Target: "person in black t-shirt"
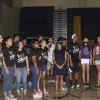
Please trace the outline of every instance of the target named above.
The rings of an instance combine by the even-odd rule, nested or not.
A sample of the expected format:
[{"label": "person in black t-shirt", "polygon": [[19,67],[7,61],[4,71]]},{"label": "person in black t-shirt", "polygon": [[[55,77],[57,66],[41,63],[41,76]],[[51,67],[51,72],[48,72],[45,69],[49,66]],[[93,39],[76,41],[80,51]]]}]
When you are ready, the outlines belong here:
[{"label": "person in black t-shirt", "polygon": [[48,93],[45,87],[45,79],[47,68],[47,62],[48,54],[48,50],[46,46],[46,41],[44,40],[42,40],[40,44],[41,44],[40,52],[41,56],[41,67],[40,76],[43,77],[43,87],[44,91],[43,91],[46,96]]},{"label": "person in black t-shirt", "polygon": [[30,50],[30,54],[29,58],[30,60],[30,65],[31,71],[33,75],[32,79],[33,78],[32,84],[33,96],[34,98],[38,98],[36,97],[40,98],[42,97],[42,93],[40,89],[39,82],[40,78],[39,80],[40,74],[40,70],[41,62],[41,58],[39,45],[39,41],[38,40],[34,40],[32,43],[32,48]]},{"label": "person in black t-shirt", "polygon": [[[77,87],[78,88],[81,86],[77,84],[78,78],[79,68],[80,70],[79,65],[80,65],[79,52],[79,44],[77,42],[78,39],[76,34],[73,34],[72,36],[72,40],[68,45],[68,49],[70,56],[71,54],[72,64],[73,62],[73,66],[70,70],[69,68],[70,76],[70,84],[71,88]],[[75,73],[75,85],[72,85],[72,73]]]},{"label": "person in black t-shirt", "polygon": [[11,99],[15,99],[13,95],[12,94],[12,84],[14,76],[14,72],[15,58],[15,54],[11,47],[12,45],[12,41],[11,37],[6,37],[5,42],[6,43],[6,47],[4,48],[3,49],[3,66],[2,71],[4,83],[4,94],[5,100]]},{"label": "person in black t-shirt", "polygon": [[20,96],[20,84],[22,78],[23,87],[24,91],[24,96],[26,96],[27,88],[27,73],[29,76],[29,65],[27,52],[23,49],[24,47],[23,41],[20,40],[18,43],[18,51],[17,49],[15,53],[16,61],[16,70],[15,68],[16,74],[16,87],[18,95],[19,98]]}]

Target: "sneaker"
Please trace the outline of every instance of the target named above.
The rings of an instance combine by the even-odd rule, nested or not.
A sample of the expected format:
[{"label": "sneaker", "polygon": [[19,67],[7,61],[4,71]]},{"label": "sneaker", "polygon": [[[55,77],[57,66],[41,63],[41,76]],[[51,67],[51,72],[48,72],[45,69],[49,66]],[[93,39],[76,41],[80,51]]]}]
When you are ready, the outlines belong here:
[{"label": "sneaker", "polygon": [[51,80],[46,81],[49,83],[51,83]]},{"label": "sneaker", "polygon": [[88,89],[90,87],[90,83],[87,83],[86,86]]},{"label": "sneaker", "polygon": [[55,80],[51,80],[52,83],[55,83]]},{"label": "sneaker", "polygon": [[48,94],[47,90],[44,89],[44,94],[47,95]]},{"label": "sneaker", "polygon": [[4,100],[9,100],[11,99],[7,96],[8,97],[4,97]]},{"label": "sneaker", "polygon": [[39,88],[38,93],[42,95],[42,92]]},{"label": "sneaker", "polygon": [[81,86],[78,84],[77,83],[76,88],[79,88]]},{"label": "sneaker", "polygon": [[38,93],[35,94],[35,96],[33,92],[33,98],[43,98],[41,97],[43,96]]},{"label": "sneaker", "polygon": [[87,88],[86,83],[83,83],[83,87],[86,88],[86,86]]},{"label": "sneaker", "polygon": [[75,88],[75,85],[73,85],[72,84],[71,89]]},{"label": "sneaker", "polygon": [[13,99],[16,100],[18,99],[16,98],[12,95],[10,95],[9,98],[9,100]]}]

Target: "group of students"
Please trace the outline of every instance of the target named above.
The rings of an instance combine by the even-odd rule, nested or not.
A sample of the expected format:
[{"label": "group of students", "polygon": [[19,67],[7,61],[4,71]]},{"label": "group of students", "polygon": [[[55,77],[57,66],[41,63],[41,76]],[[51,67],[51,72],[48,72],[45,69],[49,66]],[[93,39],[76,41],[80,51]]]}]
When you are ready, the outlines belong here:
[{"label": "group of students", "polygon": [[[56,93],[60,92],[59,91],[59,83],[60,85],[60,91],[62,94],[63,87],[63,83],[66,82],[67,75],[69,77],[70,85],[71,88],[79,88],[80,86],[78,83],[79,74],[80,68],[81,65],[82,67],[82,71],[83,85],[85,88],[89,87],[89,83],[90,81],[89,76],[90,66],[94,64],[96,66],[98,74],[98,82],[96,86],[100,88],[100,37],[97,37],[97,42],[98,43],[93,46],[89,45],[88,40],[88,38],[84,38],[82,43],[80,46],[78,43],[78,38],[77,34],[73,34],[71,38],[73,39],[69,42],[64,38],[59,38],[56,44],[57,45],[53,44],[53,39],[49,36],[48,41],[46,44],[46,40],[42,38],[40,39],[36,39],[31,42],[30,47],[26,47],[27,41],[28,40],[24,38],[20,40],[20,36],[17,34],[12,37],[14,38],[8,36],[3,39],[2,35],[0,35],[0,66],[2,70],[1,72],[2,74],[3,79],[4,95],[5,100],[13,99],[15,98],[12,94],[12,83],[14,79],[14,75],[15,77],[16,89],[18,96],[19,99],[21,95],[20,86],[20,82],[22,81],[24,91],[24,97],[26,96],[27,90],[27,78],[30,74],[31,71],[32,75],[32,83],[33,97],[36,98],[41,98],[43,93],[47,96],[48,92],[46,89],[45,81],[47,76],[48,81],[49,79],[50,81],[50,76],[53,75],[55,80],[56,89]],[[42,80],[43,90],[42,92],[40,83]],[[73,73],[75,77],[74,85],[73,82]]]}]

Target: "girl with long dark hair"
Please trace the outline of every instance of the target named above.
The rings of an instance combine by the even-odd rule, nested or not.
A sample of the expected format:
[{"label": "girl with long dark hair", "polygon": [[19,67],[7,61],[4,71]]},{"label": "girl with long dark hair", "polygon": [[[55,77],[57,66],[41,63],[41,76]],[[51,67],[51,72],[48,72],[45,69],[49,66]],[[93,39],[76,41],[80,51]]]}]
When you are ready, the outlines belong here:
[{"label": "girl with long dark hair", "polygon": [[53,54],[54,67],[53,71],[56,79],[56,93],[58,93],[58,89],[59,81],[60,79],[60,91],[62,94],[63,82],[63,78],[66,73],[67,73],[66,66],[66,57],[67,59],[66,55],[66,51],[62,49],[62,47],[61,42],[57,42],[56,47]]}]

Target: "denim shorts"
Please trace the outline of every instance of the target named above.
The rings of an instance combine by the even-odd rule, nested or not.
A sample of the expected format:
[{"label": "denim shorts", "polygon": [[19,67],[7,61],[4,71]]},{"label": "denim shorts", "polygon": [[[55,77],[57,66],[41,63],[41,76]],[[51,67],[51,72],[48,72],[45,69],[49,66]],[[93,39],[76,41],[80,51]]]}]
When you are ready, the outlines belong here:
[{"label": "denim shorts", "polygon": [[40,65],[40,71],[47,71],[47,66],[42,65],[41,67]]},{"label": "denim shorts", "polygon": [[95,60],[95,64],[97,65],[100,65],[100,60]]}]

